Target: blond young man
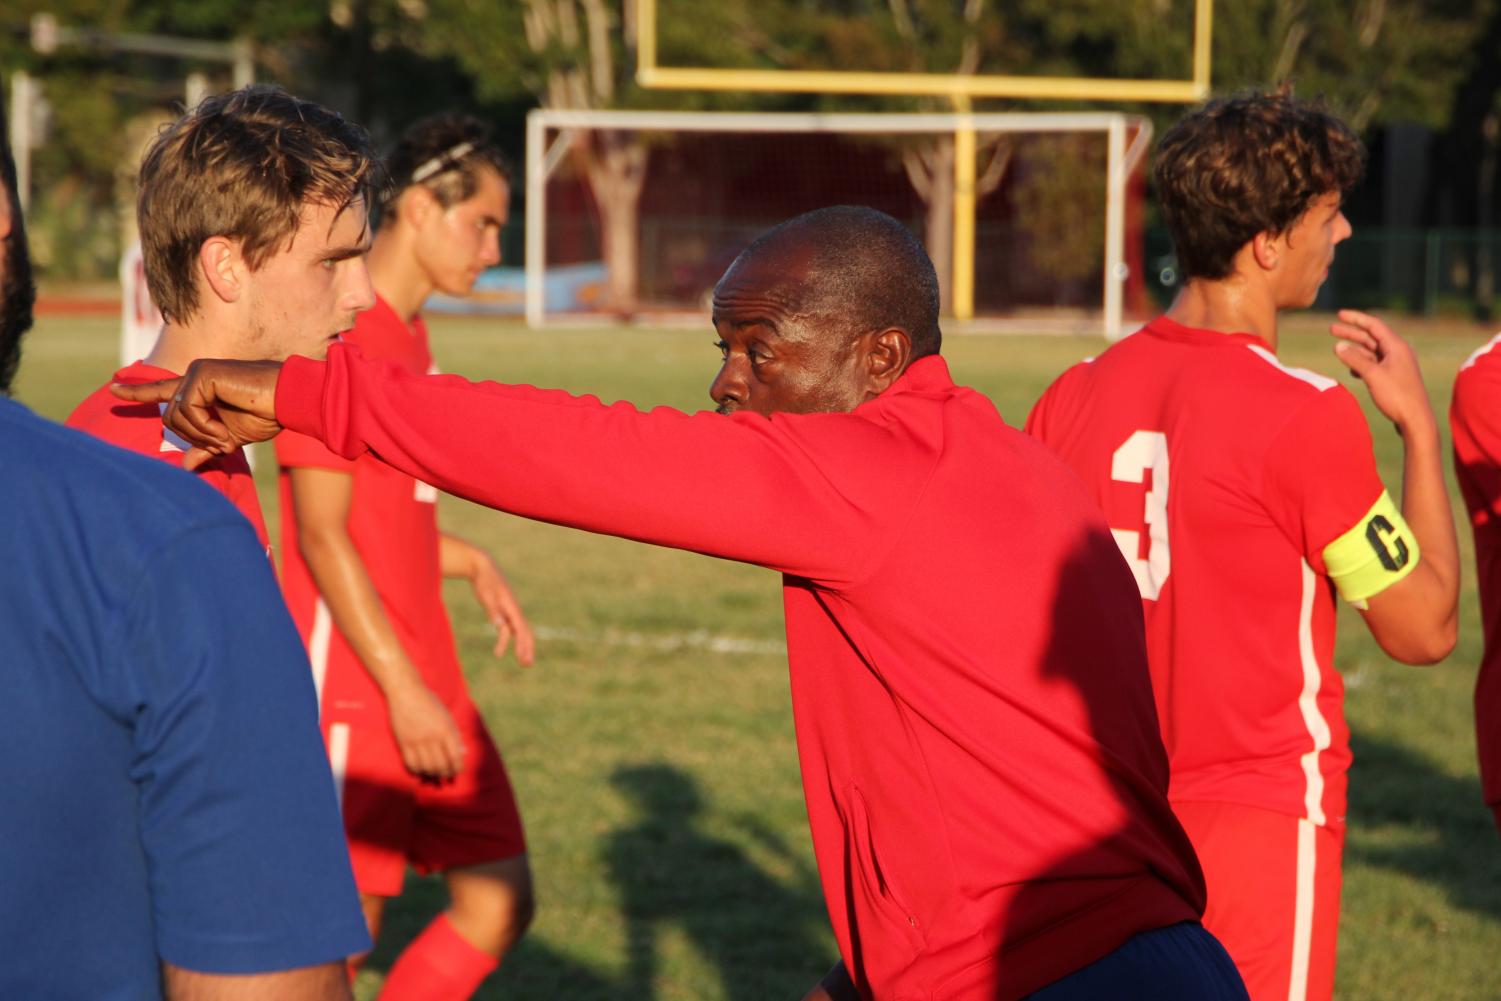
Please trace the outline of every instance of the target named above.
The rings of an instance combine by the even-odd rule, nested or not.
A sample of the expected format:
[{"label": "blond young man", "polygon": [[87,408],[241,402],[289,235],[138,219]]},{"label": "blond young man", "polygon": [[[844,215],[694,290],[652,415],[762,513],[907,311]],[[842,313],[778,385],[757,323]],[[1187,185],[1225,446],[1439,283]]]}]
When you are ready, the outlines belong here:
[{"label": "blond young man", "polygon": [[[137,210],[147,284],[167,323],[148,356],[115,372],[109,383],[146,383],[180,373],[197,358],[265,359],[300,355],[318,359],[374,300],[364,259],[369,243],[367,208],[375,186],[376,162],[366,133],[334,112],[268,85],[255,85],[208,98],[162,132],[148,150],[141,167]],[[66,423],[120,446],[181,466],[183,444],[162,431],[156,407],[123,405],[108,392],[108,382],[77,407]],[[245,456],[237,451],[199,469],[198,474],[228,497],[252,523],[263,545],[270,545]]]}]

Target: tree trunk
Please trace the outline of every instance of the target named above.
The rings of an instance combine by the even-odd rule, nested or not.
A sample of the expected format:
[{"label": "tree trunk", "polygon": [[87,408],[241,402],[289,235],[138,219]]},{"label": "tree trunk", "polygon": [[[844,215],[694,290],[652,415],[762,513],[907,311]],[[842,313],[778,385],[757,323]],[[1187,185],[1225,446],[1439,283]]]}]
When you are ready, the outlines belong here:
[{"label": "tree trunk", "polygon": [[953,165],[954,150],[952,138],[945,138],[937,143],[934,174],[931,182],[930,195],[925,204],[925,244],[936,269],[941,291],[941,310],[946,315],[950,312],[952,299],[954,234],[954,197],[955,193]]},{"label": "tree trunk", "polygon": [[953,262],[954,162],[954,140],[952,136],[940,136],[925,148],[905,151],[902,160],[909,179],[924,205],[924,245],[934,265],[940,287],[942,311],[946,314],[950,307]]},{"label": "tree trunk", "polygon": [[639,305],[639,203],[646,172],[647,152],[634,134],[610,130],[594,133],[593,142],[577,146],[584,157],[586,174],[601,217],[601,248],[607,272],[608,308],[624,320],[633,316]]}]

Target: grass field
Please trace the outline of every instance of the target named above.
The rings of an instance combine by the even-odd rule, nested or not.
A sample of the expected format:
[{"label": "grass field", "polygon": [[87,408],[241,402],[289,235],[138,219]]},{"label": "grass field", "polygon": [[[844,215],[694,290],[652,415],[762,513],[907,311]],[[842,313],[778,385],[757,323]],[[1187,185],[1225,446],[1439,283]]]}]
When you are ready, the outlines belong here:
[{"label": "grass field", "polygon": [[[538,664],[528,671],[490,657],[488,630],[462,586],[448,596],[472,689],[504,750],[527,824],[541,907],[533,931],[479,997],[600,1001],[765,1001],[797,998],[835,958],[814,873],[797,769],[786,679],[778,578],[766,571],[527,522],[444,498],[442,523],[498,553],[542,635]],[[1345,1000],[1501,999],[1501,841],[1479,799],[1469,698],[1480,646],[1468,528],[1461,528],[1465,576],[1460,647],[1436,669],[1409,669],[1386,660],[1352,612],[1345,611],[1336,661],[1346,677],[1354,750],[1337,996]],[[437,357],[445,371],[594,392],[605,398],[698,409],[717,362],[710,332],[628,330],[537,333],[495,321],[439,319],[432,323]],[[111,319],[42,317],[29,338],[16,393],[36,411],[59,419],[114,369],[116,325]],[[952,337],[945,351],[957,379],[989,393],[1013,424],[1059,370],[1102,346],[1092,339]],[[371,999],[396,950],[442,905],[441,886],[416,877],[391,913],[386,936],[356,988]],[[1489,335],[1478,327],[1429,325],[1416,337],[1436,409],[1446,411],[1451,377],[1466,354]],[[1289,362],[1340,376],[1318,323],[1308,319],[1285,334],[1282,355]],[[1383,472],[1395,495],[1400,485],[1400,444],[1387,423],[1375,417],[1373,426]],[[264,452],[258,473],[275,538],[274,474]]]}]

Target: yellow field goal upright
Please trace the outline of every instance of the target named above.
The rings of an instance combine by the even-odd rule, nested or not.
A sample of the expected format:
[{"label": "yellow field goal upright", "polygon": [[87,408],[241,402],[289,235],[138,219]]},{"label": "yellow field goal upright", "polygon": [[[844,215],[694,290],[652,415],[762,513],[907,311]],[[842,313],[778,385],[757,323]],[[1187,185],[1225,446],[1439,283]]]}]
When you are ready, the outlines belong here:
[{"label": "yellow field goal upright", "polygon": [[937,96],[953,98],[1005,98],[1043,100],[1192,103],[1203,100],[1210,93],[1212,0],[1194,0],[1191,75],[1185,79],[1134,79],[1130,78],[880,72],[845,70],[797,70],[678,66],[662,66],[658,60],[658,0],[637,0],[638,57],[637,80],[642,87],[687,90],[867,94],[897,96]]},{"label": "yellow field goal upright", "polygon": [[1074,101],[1194,103],[1206,99],[1211,90],[1213,0],[1193,0],[1191,59],[1188,77],[1175,79],[1025,75],[916,73],[830,69],[818,70],[661,65],[658,48],[659,0],[635,0],[638,37],[637,80],[642,87],[659,89],[941,97],[951,99],[956,110],[954,171],[953,280],[950,311],[960,321],[973,317],[975,136],[965,116],[973,98]]}]

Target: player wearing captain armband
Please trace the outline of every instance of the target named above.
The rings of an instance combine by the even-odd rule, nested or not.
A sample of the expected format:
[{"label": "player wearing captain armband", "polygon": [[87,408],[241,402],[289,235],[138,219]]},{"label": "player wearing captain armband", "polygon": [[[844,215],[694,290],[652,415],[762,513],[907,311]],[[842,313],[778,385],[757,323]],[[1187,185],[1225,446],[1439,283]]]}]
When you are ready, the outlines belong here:
[{"label": "player wearing captain armband", "polygon": [[1209,897],[1204,923],[1231,952],[1254,1001],[1312,1001],[1332,996],[1349,749],[1340,678],[1333,666],[1337,593],[1359,609],[1383,650],[1406,663],[1429,663],[1445,657],[1455,642],[1458,568],[1435,419],[1411,348],[1375,317],[1344,310],[1332,327],[1338,359],[1364,382],[1377,409],[1395,423],[1406,447],[1401,508],[1379,479],[1369,428],[1356,398],[1332,378],[1284,365],[1277,356],[1279,310],[1310,306],[1349,227],[1341,210],[1342,195],[1360,178],[1364,154],[1357,137],[1323,110],[1283,95],[1252,95],[1213,103],[1181,120],[1163,139],[1155,167],[1157,185],[1186,285],[1166,315],[1057,379],[1034,408],[1027,426],[1081,475],[1100,505],[1141,590],[1158,715],[1171,763],[1170,799],[1204,866]]}]

